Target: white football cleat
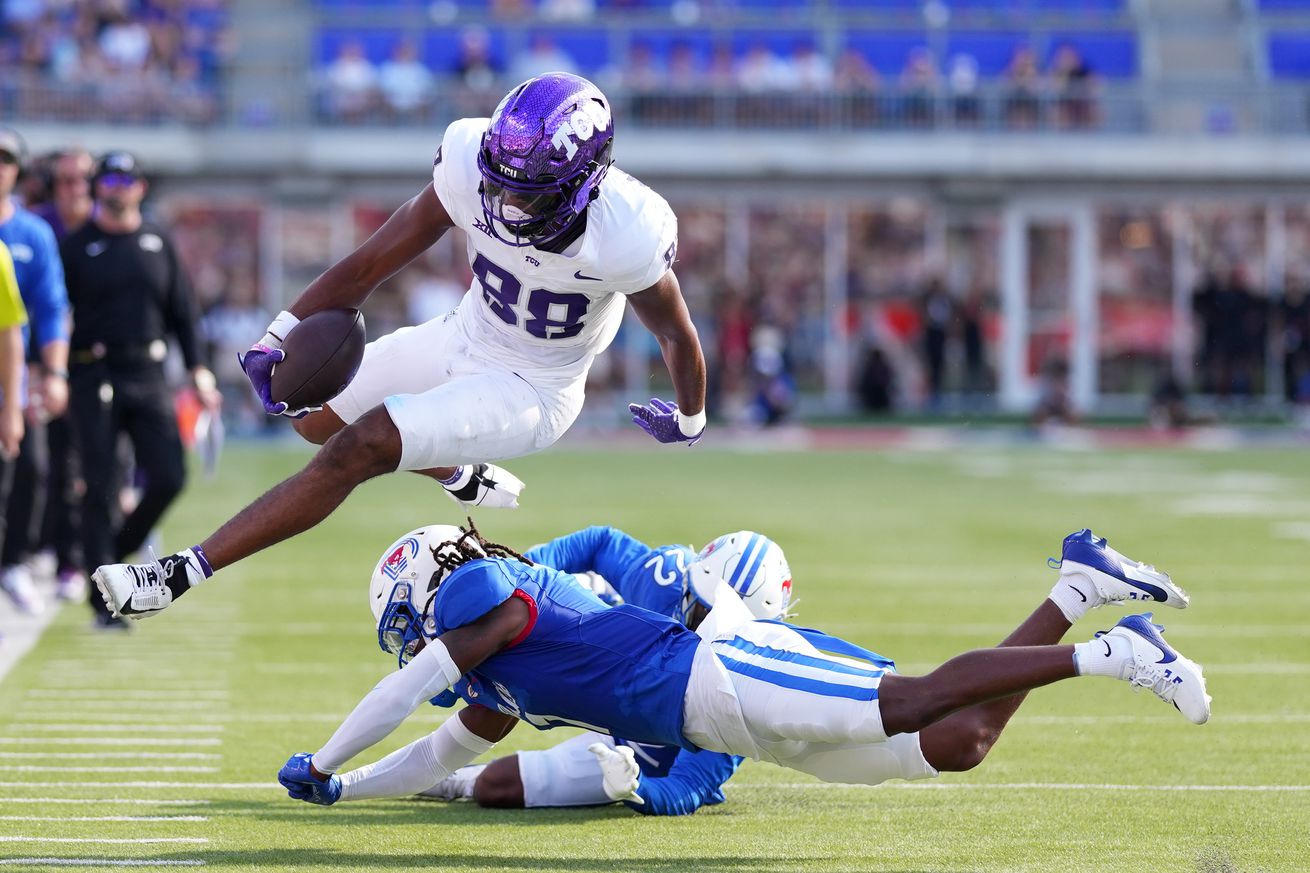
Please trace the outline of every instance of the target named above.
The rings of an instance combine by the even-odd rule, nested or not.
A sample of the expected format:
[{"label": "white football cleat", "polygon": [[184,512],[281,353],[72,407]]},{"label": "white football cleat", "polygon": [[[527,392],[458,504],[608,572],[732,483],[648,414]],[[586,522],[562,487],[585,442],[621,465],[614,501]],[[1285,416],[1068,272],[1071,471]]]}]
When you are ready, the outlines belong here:
[{"label": "white football cleat", "polygon": [[1141,615],[1126,616],[1111,629],[1097,634],[1095,640],[1105,642],[1107,653],[1112,649],[1107,639],[1126,640],[1131,649],[1130,657],[1125,657],[1118,676],[1138,687],[1147,688],[1164,701],[1172,704],[1193,724],[1204,724],[1211,715],[1211,696],[1206,693],[1205,681],[1201,667],[1172,648],[1162,637],[1163,626],[1153,624],[1151,612]]},{"label": "white football cleat", "polygon": [[39,615],[44,612],[46,604],[36,587],[29,568],[21,563],[0,570],[0,587],[11,599],[20,612],[30,615]]},{"label": "white football cleat", "polygon": [[1133,560],[1110,548],[1105,538],[1097,538],[1088,528],[1066,536],[1063,542],[1062,557],[1059,561],[1051,560],[1052,566],[1059,568],[1061,577],[1076,593],[1083,597],[1089,608],[1128,601],[1146,601],[1180,609],[1187,608],[1190,596],[1166,574],[1149,565]]},{"label": "white football cleat", "polygon": [[487,765],[469,765],[458,769],[431,788],[420,792],[420,796],[427,798],[449,802],[473,798],[475,781]]},{"label": "white football cleat", "polygon": [[157,614],[188,590],[191,584],[188,578],[186,558],[179,554],[142,564],[118,564],[99,566],[93,574],[92,579],[111,613],[116,617],[139,619]]},{"label": "white football cleat", "polygon": [[518,508],[518,498],[525,486],[523,482],[507,471],[495,465],[483,464],[460,466],[452,480],[441,481],[442,486],[454,501],[465,507]]}]

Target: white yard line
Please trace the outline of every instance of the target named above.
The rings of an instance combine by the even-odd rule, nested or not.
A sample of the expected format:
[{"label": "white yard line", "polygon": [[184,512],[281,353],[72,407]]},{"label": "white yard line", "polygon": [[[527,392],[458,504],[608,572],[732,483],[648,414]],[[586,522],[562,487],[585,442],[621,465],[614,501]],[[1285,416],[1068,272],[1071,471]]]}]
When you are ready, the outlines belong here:
[{"label": "white yard line", "polygon": [[10,729],[22,732],[35,731],[46,731],[63,732],[67,731],[104,732],[160,733],[201,733],[222,732],[226,726],[207,724],[152,725],[88,723],[47,723],[17,722],[6,726]]},{"label": "white yard line", "polygon": [[210,820],[208,816],[190,815],[172,815],[138,816],[125,815],[113,816],[32,816],[0,815],[0,821],[33,822],[206,822]]},{"label": "white yard line", "polygon": [[183,782],[171,781],[53,781],[46,782],[33,781],[0,781],[0,788],[105,788],[174,788],[212,790],[285,790],[281,785],[275,782],[221,783],[202,781]]},{"label": "white yard line", "polygon": [[889,783],[874,786],[857,784],[808,782],[804,783],[729,783],[727,787],[772,790],[778,789],[821,790],[842,789],[857,790],[1015,790],[1090,791],[1129,792],[1208,792],[1293,793],[1310,792],[1310,785],[1146,785],[1098,783],[939,783],[935,782]]},{"label": "white yard line", "polygon": [[152,746],[217,746],[222,744],[221,739],[206,737],[190,738],[151,737],[147,738],[119,737],[57,737],[53,738],[35,737],[0,737],[0,745],[69,745]]},{"label": "white yard line", "polygon": [[11,610],[6,603],[3,608],[6,612],[4,645],[0,647],[0,682],[8,673],[36,643],[47,627],[59,613],[63,603],[57,602],[38,616],[19,615]]},{"label": "white yard line", "polygon": [[153,859],[108,859],[41,857],[21,857],[17,858],[0,859],[0,865],[14,865],[56,867],[192,867],[205,866],[206,862],[200,859],[157,860]]},{"label": "white yard line", "polygon": [[220,768],[207,766],[66,766],[12,765],[0,765],[0,773],[160,773],[218,773]]},{"label": "white yard line", "polygon": [[117,701],[134,700],[187,701],[227,700],[229,693],[226,689],[192,689],[180,691],[170,690],[143,689],[112,690],[100,686],[93,688],[68,688],[58,689],[42,688],[27,690],[26,696],[32,698],[47,698],[51,697],[64,698],[74,695],[86,700],[96,699]]},{"label": "white yard line", "polygon": [[0,836],[0,842],[74,843],[79,844],[206,844],[210,842],[208,838],[194,837],[122,838],[47,837],[39,836]]},{"label": "white yard line", "polygon": [[214,753],[180,752],[154,752],[148,751],[128,752],[20,752],[0,751],[0,759],[22,759],[26,760],[41,758],[72,759],[92,759],[96,760],[119,759],[155,760],[159,759],[218,760],[222,758],[222,754]]},{"label": "white yard line", "polygon": [[0,803],[35,804],[106,805],[187,806],[211,805],[212,801],[207,799],[162,799],[140,798],[63,798],[41,797],[2,797]]}]

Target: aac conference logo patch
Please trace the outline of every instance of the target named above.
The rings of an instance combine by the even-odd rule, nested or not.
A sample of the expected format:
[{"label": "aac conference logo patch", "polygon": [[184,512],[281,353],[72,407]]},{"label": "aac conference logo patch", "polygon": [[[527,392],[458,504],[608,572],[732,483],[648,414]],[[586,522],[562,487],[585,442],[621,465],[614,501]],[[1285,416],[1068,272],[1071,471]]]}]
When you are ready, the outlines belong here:
[{"label": "aac conference logo patch", "polygon": [[406,539],[391,552],[383,563],[382,573],[393,581],[398,580],[399,576],[405,572],[409,563],[418,553],[419,543],[416,538],[411,537]]}]

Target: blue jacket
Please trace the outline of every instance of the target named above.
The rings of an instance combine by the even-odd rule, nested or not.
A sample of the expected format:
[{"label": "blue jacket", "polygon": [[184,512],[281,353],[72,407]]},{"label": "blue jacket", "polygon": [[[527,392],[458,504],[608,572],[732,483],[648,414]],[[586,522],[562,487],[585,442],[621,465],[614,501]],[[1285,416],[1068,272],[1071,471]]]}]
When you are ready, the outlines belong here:
[{"label": "blue jacket", "polygon": [[21,297],[28,311],[30,326],[25,328],[24,337],[32,351],[38,351],[50,342],[68,339],[68,324],[69,301],[58,245],[51,227],[34,213],[15,205],[15,213],[10,220],[0,225],[0,238],[9,248],[13,259]]}]

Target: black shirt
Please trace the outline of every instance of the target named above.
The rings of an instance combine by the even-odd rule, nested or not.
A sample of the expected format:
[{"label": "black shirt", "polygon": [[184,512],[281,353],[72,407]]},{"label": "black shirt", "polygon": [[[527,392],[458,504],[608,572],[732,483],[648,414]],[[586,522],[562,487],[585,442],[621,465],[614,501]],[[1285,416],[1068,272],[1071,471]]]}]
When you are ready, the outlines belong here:
[{"label": "black shirt", "polygon": [[108,347],[145,347],[171,333],[176,339],[188,369],[200,365],[190,282],[170,239],[160,227],[145,221],[134,233],[108,234],[92,220],[64,240],[61,252],[74,322],[70,346],[75,350],[88,349],[98,342]]}]

